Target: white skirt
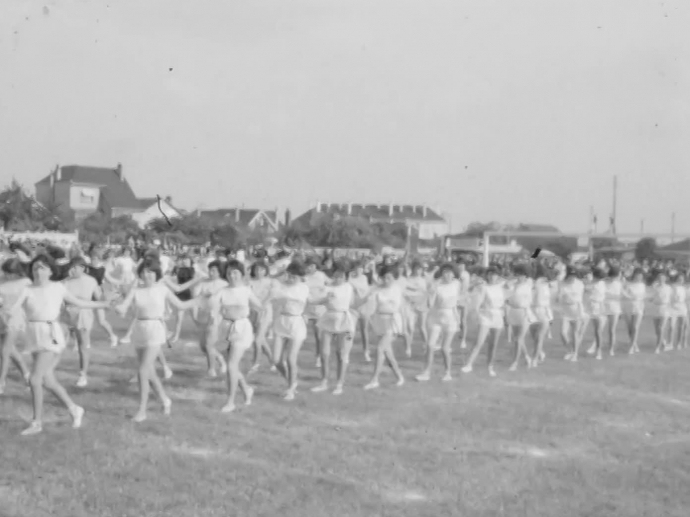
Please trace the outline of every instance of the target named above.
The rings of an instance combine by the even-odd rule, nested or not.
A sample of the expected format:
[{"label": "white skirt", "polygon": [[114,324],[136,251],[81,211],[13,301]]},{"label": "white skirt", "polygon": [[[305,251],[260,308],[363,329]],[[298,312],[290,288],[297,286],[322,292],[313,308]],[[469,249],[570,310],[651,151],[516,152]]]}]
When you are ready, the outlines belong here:
[{"label": "white skirt", "polygon": [[610,301],[605,301],[604,306],[604,314],[608,316],[616,316],[621,314],[622,312],[621,302],[617,300],[608,300]]},{"label": "white skirt", "polygon": [[671,316],[671,309],[669,305],[665,304],[654,304],[650,315],[654,318],[666,318]]},{"label": "white skirt", "polygon": [[400,313],[390,314],[383,314],[376,312],[371,316],[371,326],[374,333],[379,336],[383,336],[389,334],[398,335],[402,335],[404,332],[403,319]]},{"label": "white skirt", "polygon": [[481,326],[487,327],[491,329],[500,329],[504,328],[505,323],[504,312],[502,309],[480,309],[478,314],[479,316],[479,322]]},{"label": "white skirt", "polygon": [[307,328],[305,319],[302,315],[296,316],[283,314],[279,314],[273,318],[273,331],[276,336],[286,338],[295,341],[302,341],[306,339],[307,335]]},{"label": "white skirt", "polygon": [[535,319],[534,323],[550,323],[554,318],[553,313],[550,306],[538,306],[533,308],[533,312]]},{"label": "white skirt", "polygon": [[347,333],[354,334],[357,318],[351,311],[326,311],[317,321],[317,327],[323,331],[332,334],[343,334]]},{"label": "white skirt", "polygon": [[57,322],[47,322],[43,321],[35,322],[28,321],[26,329],[26,340],[27,350],[33,353],[45,351],[49,351],[58,354],[62,352],[66,347],[66,342],[62,326]]},{"label": "white skirt", "polygon": [[134,324],[132,336],[132,342],[135,348],[143,348],[159,346],[166,344],[167,340],[167,329],[163,320],[147,320],[137,319]]},{"label": "white skirt", "polygon": [[460,320],[457,308],[453,308],[451,309],[433,309],[429,311],[427,319],[427,325],[428,329],[435,327],[439,327],[445,331],[457,331],[460,324]]},{"label": "white skirt", "polygon": [[623,303],[623,307],[625,314],[630,315],[643,315],[645,311],[645,304],[643,300],[631,300]]},{"label": "white skirt", "polygon": [[510,326],[525,326],[537,321],[535,316],[530,308],[520,308],[508,307],[506,313],[506,317],[507,321]]},{"label": "white skirt", "polygon": [[234,349],[238,349],[242,351],[249,349],[252,345],[254,340],[254,333],[253,326],[249,318],[244,318],[233,321],[224,319],[219,323],[219,335],[222,341],[228,343]]}]

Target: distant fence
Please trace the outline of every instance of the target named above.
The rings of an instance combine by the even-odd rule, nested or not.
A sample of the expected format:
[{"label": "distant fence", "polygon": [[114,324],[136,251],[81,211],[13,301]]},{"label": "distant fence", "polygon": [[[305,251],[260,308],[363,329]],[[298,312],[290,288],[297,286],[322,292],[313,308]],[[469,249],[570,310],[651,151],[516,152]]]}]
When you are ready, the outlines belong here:
[{"label": "distant fence", "polygon": [[5,243],[30,241],[37,242],[49,242],[54,245],[62,247],[68,247],[75,243],[79,244],[79,235],[78,231],[70,233],[50,232],[17,232],[0,230],[0,240]]}]

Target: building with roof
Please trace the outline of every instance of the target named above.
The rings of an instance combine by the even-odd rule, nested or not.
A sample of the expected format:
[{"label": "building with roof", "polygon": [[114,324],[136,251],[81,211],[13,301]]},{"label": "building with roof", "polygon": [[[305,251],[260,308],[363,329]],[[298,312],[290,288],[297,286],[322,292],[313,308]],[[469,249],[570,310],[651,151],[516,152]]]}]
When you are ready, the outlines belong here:
[{"label": "building with roof", "polygon": [[96,212],[101,212],[110,217],[135,214],[142,210],[140,200],[136,198],[129,184],[123,174],[122,167],[119,163],[116,168],[106,168],[74,165],[58,167],[48,175],[35,184],[36,200],[43,205],[56,206],[63,220],[70,221],[79,220]]},{"label": "building with roof", "polygon": [[235,207],[237,208],[206,210],[196,210],[195,214],[199,217],[207,219],[216,224],[220,224],[224,222],[230,223],[237,227],[246,228],[250,230],[262,229],[269,234],[274,233],[279,230],[278,213],[278,209],[273,210],[253,209]]},{"label": "building with roof", "polygon": [[143,228],[151,221],[162,216],[161,211],[169,218],[179,217],[182,212],[173,206],[171,197],[161,199],[159,210],[158,198],[137,198],[123,173],[122,165],[118,164],[115,168],[109,168],[73,165],[58,167],[47,176],[35,184],[35,199],[44,206],[56,206],[62,219],[66,221],[78,221],[98,211],[109,217],[129,215]]},{"label": "building with roof", "polygon": [[132,218],[141,228],[145,228],[151,221],[158,219],[164,216],[170,219],[182,216],[182,211],[175,207],[170,196],[160,199],[160,205],[157,197],[151,198],[139,198],[141,212],[131,214]]},{"label": "building with roof", "polygon": [[320,214],[330,214],[341,217],[347,216],[364,218],[371,223],[402,223],[418,232],[419,239],[432,239],[447,234],[449,230],[449,225],[445,218],[436,211],[425,205],[373,204],[348,203],[344,204],[324,203],[317,200],[315,206],[294,220],[295,225],[311,225]]}]

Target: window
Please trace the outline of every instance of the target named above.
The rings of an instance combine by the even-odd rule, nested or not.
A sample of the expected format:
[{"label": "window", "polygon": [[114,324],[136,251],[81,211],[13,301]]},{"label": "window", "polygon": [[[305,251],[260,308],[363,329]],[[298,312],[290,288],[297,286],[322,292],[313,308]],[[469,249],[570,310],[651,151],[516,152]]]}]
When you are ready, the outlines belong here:
[{"label": "window", "polygon": [[95,204],[96,200],[96,192],[92,189],[80,189],[79,194],[79,200],[80,204]]}]

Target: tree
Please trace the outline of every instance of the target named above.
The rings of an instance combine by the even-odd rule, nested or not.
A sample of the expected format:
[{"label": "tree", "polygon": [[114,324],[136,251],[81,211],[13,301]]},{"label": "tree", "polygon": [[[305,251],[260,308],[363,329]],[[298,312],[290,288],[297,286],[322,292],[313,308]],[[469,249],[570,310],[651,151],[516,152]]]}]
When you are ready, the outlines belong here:
[{"label": "tree", "polygon": [[142,232],[139,226],[130,216],[126,215],[110,218],[100,212],[96,212],[81,220],[78,226],[81,239],[89,242],[102,243],[109,239],[113,243],[122,244],[126,242],[129,237],[138,237]]},{"label": "tree", "polygon": [[34,197],[25,193],[23,186],[14,179],[0,194],[0,221],[7,231],[63,231],[67,229],[58,216],[59,206],[44,206],[37,202]]},{"label": "tree", "polygon": [[[203,244],[209,241],[215,226],[212,222],[205,218],[202,218],[194,214],[186,214],[179,217],[175,217],[169,221],[164,218],[157,218],[148,223],[147,228],[161,238],[165,236],[170,237],[178,242],[185,244]],[[187,242],[180,242],[183,235]]]},{"label": "tree", "polygon": [[655,239],[650,237],[646,237],[637,242],[635,248],[635,256],[637,260],[652,260],[656,258],[657,243]]}]

